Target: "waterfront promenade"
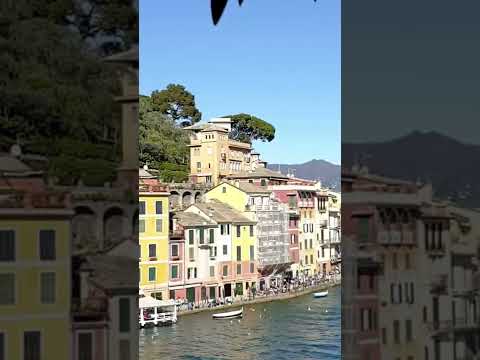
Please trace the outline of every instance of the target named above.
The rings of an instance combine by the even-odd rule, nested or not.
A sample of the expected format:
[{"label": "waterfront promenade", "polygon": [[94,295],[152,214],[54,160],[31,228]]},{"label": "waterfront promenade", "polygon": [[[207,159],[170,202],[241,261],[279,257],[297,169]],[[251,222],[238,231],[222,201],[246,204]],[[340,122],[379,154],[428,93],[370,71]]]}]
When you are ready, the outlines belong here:
[{"label": "waterfront promenade", "polygon": [[253,298],[236,300],[229,304],[213,306],[208,306],[207,303],[199,305],[193,309],[181,309],[177,311],[177,316],[189,315],[209,311],[216,311],[229,308],[270,302],[282,300],[286,300],[312,293],[329,289],[330,288],[341,285],[341,275],[339,274],[330,279],[317,282],[309,286],[299,286],[288,291],[269,295],[258,295]]}]

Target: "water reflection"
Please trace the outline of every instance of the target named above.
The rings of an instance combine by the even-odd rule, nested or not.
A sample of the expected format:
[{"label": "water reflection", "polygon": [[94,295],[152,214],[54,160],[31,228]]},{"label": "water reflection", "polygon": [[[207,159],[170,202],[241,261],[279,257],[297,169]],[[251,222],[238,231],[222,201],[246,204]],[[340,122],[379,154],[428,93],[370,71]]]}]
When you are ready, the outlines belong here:
[{"label": "water reflection", "polygon": [[224,320],[213,320],[209,312],[197,314],[179,318],[178,323],[171,327],[159,327],[140,330],[140,360],[181,359],[221,359],[246,360],[257,359],[261,360],[304,359],[340,359],[340,330],[341,323],[340,300],[340,286],[330,290],[328,298],[314,299],[311,294],[294,299],[244,307],[244,319]]}]

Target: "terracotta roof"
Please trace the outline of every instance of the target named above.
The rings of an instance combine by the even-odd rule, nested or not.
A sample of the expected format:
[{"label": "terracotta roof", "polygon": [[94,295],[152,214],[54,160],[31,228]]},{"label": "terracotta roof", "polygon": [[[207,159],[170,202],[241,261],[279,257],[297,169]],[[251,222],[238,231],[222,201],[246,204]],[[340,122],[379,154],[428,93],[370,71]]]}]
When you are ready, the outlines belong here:
[{"label": "terracotta roof", "polygon": [[95,255],[86,257],[86,263],[82,264],[82,269],[87,269],[92,271],[92,275],[88,278],[91,282],[108,292],[128,292],[133,291],[134,295],[138,293],[138,284],[139,280],[138,273],[138,260],[121,256],[99,255]]},{"label": "terracotta roof", "polygon": [[216,200],[212,200],[207,203],[200,203],[193,205],[199,209],[213,220],[218,223],[254,223],[256,222],[251,220],[238,211],[232,207],[226,204]]},{"label": "terracotta roof", "polygon": [[17,158],[8,154],[0,154],[0,172],[5,173],[15,173],[19,174],[28,173],[32,171],[32,169],[23,162]]},{"label": "terracotta roof", "polygon": [[228,178],[234,179],[247,178],[274,178],[289,179],[288,177],[279,172],[274,171],[263,167],[259,167],[252,171],[243,171],[236,174],[229,175]]},{"label": "terracotta roof", "polygon": [[251,183],[245,182],[239,182],[238,184],[234,184],[234,186],[238,187],[238,188],[246,193],[251,194],[269,194],[272,192],[271,191],[267,189]]},{"label": "terracotta roof", "polygon": [[189,212],[177,212],[174,216],[175,219],[177,219],[178,223],[184,226],[194,226],[213,225],[217,225],[212,220],[208,219],[207,219],[197,214]]}]

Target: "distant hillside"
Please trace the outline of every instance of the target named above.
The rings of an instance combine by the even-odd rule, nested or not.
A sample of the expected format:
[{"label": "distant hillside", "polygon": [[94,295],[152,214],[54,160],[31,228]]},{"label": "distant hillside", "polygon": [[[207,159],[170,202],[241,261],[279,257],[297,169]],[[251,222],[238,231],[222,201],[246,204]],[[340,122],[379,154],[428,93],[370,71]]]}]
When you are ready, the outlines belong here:
[{"label": "distant hillside", "polygon": [[463,143],[442,134],[434,132],[414,132],[406,136],[382,143],[342,144],[342,166],[349,168],[355,163],[367,166],[370,173],[412,181],[431,182],[437,197],[454,201],[467,206],[480,207],[480,169],[478,165],[480,161],[480,146]]},{"label": "distant hillside", "polygon": [[296,177],[311,180],[320,180],[323,185],[330,187],[336,190],[340,190],[340,176],[341,174],[340,165],[336,165],[324,160],[314,159],[302,164],[269,164],[268,168],[276,171],[280,170],[284,174],[293,173]]}]

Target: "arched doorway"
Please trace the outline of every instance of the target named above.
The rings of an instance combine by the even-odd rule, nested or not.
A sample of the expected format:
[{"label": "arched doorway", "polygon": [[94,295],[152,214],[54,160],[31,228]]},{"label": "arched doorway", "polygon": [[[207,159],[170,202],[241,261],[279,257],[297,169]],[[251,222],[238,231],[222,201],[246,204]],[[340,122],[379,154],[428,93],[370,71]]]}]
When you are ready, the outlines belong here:
[{"label": "arched doorway", "polygon": [[103,219],[103,227],[104,243],[104,247],[107,247],[121,240],[125,236],[124,229],[124,211],[119,207],[112,207],[105,211]]},{"label": "arched doorway", "polygon": [[74,209],[75,214],[72,219],[72,241],[73,249],[76,250],[88,248],[95,249],[100,246],[100,240],[98,237],[97,228],[98,220],[94,210],[87,206],[79,206]]}]

